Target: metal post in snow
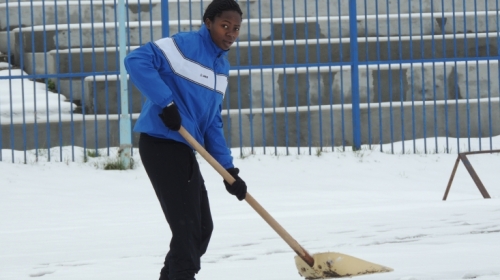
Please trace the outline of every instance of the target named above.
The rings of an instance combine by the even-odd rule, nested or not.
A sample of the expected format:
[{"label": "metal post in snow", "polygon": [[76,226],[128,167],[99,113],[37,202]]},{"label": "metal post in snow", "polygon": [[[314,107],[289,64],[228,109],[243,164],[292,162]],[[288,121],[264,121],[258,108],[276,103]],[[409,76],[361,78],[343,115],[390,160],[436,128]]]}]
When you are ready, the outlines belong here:
[{"label": "metal post in snow", "polygon": [[118,0],[119,22],[119,46],[120,68],[121,108],[120,121],[119,125],[120,127],[120,148],[119,153],[121,162],[124,168],[126,169],[130,168],[130,162],[132,144],[131,139],[132,139],[131,122],[131,118],[129,113],[128,94],[128,79],[126,70],[124,65],[124,61],[126,54],[126,41],[125,18],[126,17],[124,0]]},{"label": "metal post in snow", "polygon": [[353,142],[353,149],[358,150],[361,146],[361,132],[360,107],[359,84],[359,67],[358,46],[357,15],[356,0],[349,0],[349,18],[350,40],[351,73],[352,109]]}]

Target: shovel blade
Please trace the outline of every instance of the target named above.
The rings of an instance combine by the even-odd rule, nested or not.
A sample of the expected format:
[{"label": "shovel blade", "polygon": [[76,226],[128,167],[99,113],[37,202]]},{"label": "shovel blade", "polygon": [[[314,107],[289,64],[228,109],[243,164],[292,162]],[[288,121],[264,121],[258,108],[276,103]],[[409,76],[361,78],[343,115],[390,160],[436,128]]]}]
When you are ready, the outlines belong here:
[{"label": "shovel blade", "polygon": [[326,253],[321,253],[313,254],[312,256],[314,260],[314,265],[312,268],[298,256],[295,257],[296,265],[300,275],[308,279],[317,279],[334,278],[349,277],[376,273],[393,271],[393,269],[388,267],[369,262],[344,254],[333,252]]}]

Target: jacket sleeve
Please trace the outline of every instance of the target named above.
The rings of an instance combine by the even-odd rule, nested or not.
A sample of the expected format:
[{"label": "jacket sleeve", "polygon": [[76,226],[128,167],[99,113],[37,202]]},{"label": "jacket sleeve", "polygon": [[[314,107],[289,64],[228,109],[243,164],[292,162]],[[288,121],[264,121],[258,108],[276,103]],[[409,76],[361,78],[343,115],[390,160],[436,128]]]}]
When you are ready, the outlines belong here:
[{"label": "jacket sleeve", "polygon": [[150,42],[130,52],[125,58],[124,63],[130,79],[143,95],[155,104],[156,104],[163,108],[169,104],[173,99],[171,90],[168,86],[162,79],[160,74],[165,74],[170,68],[166,66],[167,62],[163,54],[154,44]]},{"label": "jacket sleeve", "polygon": [[223,131],[223,125],[221,113],[222,109],[220,104],[219,106],[219,110],[212,122],[209,126],[204,136],[204,141],[206,150],[226,169],[234,167],[230,149],[227,146]]}]

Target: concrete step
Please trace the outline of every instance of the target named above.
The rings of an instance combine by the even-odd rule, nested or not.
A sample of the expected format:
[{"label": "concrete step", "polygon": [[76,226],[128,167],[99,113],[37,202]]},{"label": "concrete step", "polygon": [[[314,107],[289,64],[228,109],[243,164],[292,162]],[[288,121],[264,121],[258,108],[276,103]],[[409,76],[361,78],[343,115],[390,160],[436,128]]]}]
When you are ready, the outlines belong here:
[{"label": "concrete step", "polygon": [[[93,76],[85,78],[84,83],[85,88],[84,92],[86,99],[82,104],[82,108],[85,107],[87,113],[92,114],[92,113],[101,114],[115,114],[120,113],[120,93],[120,82],[119,77],[115,76],[111,78],[104,76],[91,77]],[[145,99],[133,84],[129,82],[129,112],[134,113],[139,113],[145,100]]]},{"label": "concrete step", "polygon": [[[0,31],[9,30],[20,27],[42,25],[101,22],[118,22],[117,5],[118,0],[103,0],[95,1],[89,0],[79,1],[69,0],[52,1],[10,1],[7,3],[0,2],[0,13],[7,16],[0,18]],[[169,20],[201,20],[205,10],[211,0],[169,0]],[[138,0],[136,1],[127,1],[127,17],[128,21],[157,21],[161,20],[161,0]],[[258,12],[258,2],[253,0],[248,2],[246,1],[238,1],[244,14],[244,19],[258,19],[265,18],[264,14]],[[303,17],[307,15],[302,10],[294,12],[290,9],[286,9],[284,13],[276,13],[280,18],[285,17]],[[327,16],[328,12],[324,8],[325,4],[320,4],[321,8],[317,13],[315,9],[311,9],[309,14],[315,16]],[[281,1],[275,1],[274,8],[281,11]],[[265,3],[260,5],[263,11],[270,7],[263,1]],[[337,7],[332,6],[330,11],[333,16],[334,11]],[[285,4],[291,7],[291,3]]]},{"label": "concrete step", "polygon": [[[491,57],[500,56],[499,45],[500,37],[498,33],[490,33],[486,34],[466,34],[430,36],[359,38],[359,58],[360,62],[369,61],[385,61],[403,59],[430,59],[476,57]],[[337,63],[350,61],[350,39],[320,39],[301,40],[253,41],[238,41],[227,55],[232,66],[236,66],[287,65],[310,63]],[[50,74],[81,73],[115,71],[119,69],[119,51],[115,46],[106,48],[75,48],[59,50],[53,50],[47,53],[26,53],[24,57],[24,68],[28,73],[45,74],[45,69]],[[133,50],[138,46],[132,46],[127,50]]]},{"label": "concrete step", "polygon": [[[310,1],[294,0],[237,0],[243,12],[245,18],[291,17],[297,16],[300,17],[308,15],[329,16],[345,16],[349,15],[349,0]],[[410,0],[401,0],[394,4],[389,0],[381,0],[377,1],[357,1],[357,11],[359,15],[395,14],[399,12],[403,14],[409,13],[448,12],[453,12],[495,10],[500,9],[497,0],[487,0],[481,1],[473,0],[447,1],[425,0],[414,1]],[[194,18],[200,18],[211,0],[168,0],[170,9],[169,16],[173,19],[177,19],[179,14],[181,19],[184,19],[190,15]],[[66,5],[67,0],[0,0],[0,5],[6,5],[13,6],[18,3],[25,4],[29,3],[38,4],[43,1],[48,5]],[[158,4],[158,0],[136,0],[128,2],[129,6],[139,2],[149,6],[149,3]],[[91,1],[82,1],[82,8],[85,2],[93,2],[96,6],[104,0],[90,0]],[[178,2],[180,6],[176,6]],[[111,2],[111,0],[104,1]]]},{"label": "concrete step", "polygon": [[[496,11],[500,8],[497,0],[484,0],[480,1],[474,0],[457,0],[453,1],[443,0],[403,0],[395,1],[387,0],[369,1],[357,0],[357,15],[372,15],[422,13],[463,12],[466,11]],[[350,0],[331,0],[327,1],[315,0],[310,1],[292,0],[249,0],[248,4],[244,1],[238,1],[240,5],[249,16],[248,18],[260,18],[277,17],[310,16],[314,15],[323,16],[349,16],[349,4]]]},{"label": "concrete step", "polygon": [[[359,96],[361,103],[397,102],[431,100],[472,99],[494,97],[500,97],[500,85],[497,80],[490,77],[499,77],[498,60],[491,61],[446,63],[388,64],[360,66],[359,71]],[[317,105],[348,104],[352,103],[351,74],[350,67],[326,67],[310,67],[278,69],[272,69],[245,71],[232,71],[234,76],[230,76],[227,99],[223,106],[231,109],[248,108],[263,108]],[[239,92],[240,96],[233,94]]]},{"label": "concrete step", "polygon": [[8,55],[0,53],[0,62],[9,62],[9,58]]},{"label": "concrete step", "polygon": [[[499,15],[496,11],[492,12],[459,13],[454,15],[450,13],[436,14],[420,14],[421,18],[414,19],[413,15],[401,15],[372,16],[359,19],[358,28],[358,36],[374,41],[373,37],[382,37],[380,41],[398,41],[400,36],[413,36],[401,39],[405,41],[414,41],[431,40],[442,35],[473,33],[491,33],[493,38],[498,37],[498,22]],[[38,53],[50,51],[57,48],[62,49],[78,47],[85,48],[96,48],[116,46],[117,42],[117,25],[113,23],[97,23],[91,24],[48,25],[44,27],[27,27],[6,32],[0,32],[0,49],[5,53],[12,52],[15,58],[14,64],[20,64],[20,56],[22,52],[29,53]],[[285,44],[292,45],[294,40],[322,38],[348,38],[350,32],[348,22],[348,17],[310,17],[306,18],[273,18],[245,21],[242,27],[240,35],[240,41],[274,40],[290,40]],[[129,22],[128,27],[130,45],[140,45],[144,43],[161,37],[161,21],[143,22]],[[201,21],[170,21],[170,34],[182,31],[196,30],[201,26]],[[269,48],[268,43],[264,42],[264,48]],[[26,63],[28,73],[31,66]],[[253,46],[261,45],[254,41]],[[444,37],[449,41],[451,36]],[[281,57],[276,61],[284,61]],[[283,44],[278,41],[275,45]]]},{"label": "concrete step", "polygon": [[[480,11],[419,13],[370,15],[357,17],[357,23],[358,36],[394,36],[398,35],[405,36],[436,35],[446,34],[479,33],[497,32],[499,29],[498,21],[499,17],[499,11]],[[339,29],[339,23],[330,21],[328,22],[320,22],[321,30],[335,30]],[[349,35],[348,17],[343,17],[342,30],[344,34],[345,30]],[[344,37],[338,36],[334,33],[334,37]]]},{"label": "concrete step", "polygon": [[[360,61],[387,61],[415,59],[420,59],[424,60],[446,58],[451,59],[473,57],[494,57],[500,55],[498,41],[494,36],[499,34],[463,34],[457,35],[435,36],[432,42],[432,36],[421,36],[404,38],[379,38],[359,39]],[[229,52],[229,59],[232,66],[246,67],[251,66],[262,66],[261,61],[264,65],[271,66],[284,65],[291,68],[294,64],[315,63],[324,65],[329,63],[336,64],[340,62],[349,62],[349,39],[338,40],[319,39],[321,40],[284,41],[290,45],[283,45],[283,41],[247,42],[241,42]],[[119,54],[116,48],[87,48],[85,49],[70,49],[46,53],[28,54],[24,55],[25,68],[28,73],[33,73],[33,64],[36,68],[36,74],[59,74],[77,76],[72,78],[67,77],[58,79],[58,91],[68,97],[71,91],[75,99],[87,98],[91,87],[82,85],[86,77],[92,73],[102,73],[119,70]],[[131,51],[137,47],[130,47]]]},{"label": "concrete step", "polygon": [[[29,73],[44,73],[46,64],[50,73],[55,73],[58,66],[67,67],[64,61],[70,59],[65,57],[71,54],[73,61],[81,60],[86,62],[93,61],[89,56],[101,57],[107,54],[112,57],[116,54],[116,48],[111,46],[117,46],[117,28],[101,23],[92,25],[88,24],[84,25],[80,36],[80,30],[68,32],[67,25],[58,25],[46,26],[44,30],[39,28],[32,32],[30,28],[16,29],[10,32],[10,45],[20,46],[10,49],[14,57],[14,64],[20,65],[23,52],[23,68]],[[129,23],[128,33],[129,37],[128,41],[131,46],[137,46],[161,37],[161,22],[154,22],[152,26],[149,22]],[[284,35],[286,40],[294,37],[303,38],[311,38],[317,34],[311,31],[316,29],[316,23],[283,23],[272,24],[270,22],[261,29],[269,33],[273,32],[281,34],[281,29],[294,30],[290,27],[295,24],[297,31],[292,34],[289,32]],[[188,26],[189,21],[184,21],[180,26],[184,31],[189,31],[190,27],[198,30],[199,26]],[[0,46],[3,41],[8,46],[6,32],[0,32]],[[170,26],[170,33],[176,33],[179,27],[174,24]],[[258,35],[249,35],[242,31],[243,37],[255,37]],[[58,54],[63,63],[57,63],[55,58]],[[38,42],[44,42],[44,33],[48,39],[45,45]],[[78,71],[80,62],[76,63],[74,71]],[[252,31],[259,30],[256,26]],[[21,39],[18,32],[22,32]],[[309,32],[306,33],[306,25]],[[5,35],[3,40],[1,34]],[[56,52],[56,45],[59,49]],[[110,68],[115,67],[111,64]]]},{"label": "concrete step", "polygon": [[[58,51],[53,50],[48,53],[49,69],[49,73],[83,73],[96,72],[119,71],[119,49],[116,47],[109,47],[107,48],[84,48],[80,49],[78,48],[66,49]],[[139,46],[134,46],[127,49],[126,53],[137,48]],[[39,67],[36,73],[41,73]],[[42,59],[38,60],[43,63]]]},{"label": "concrete step", "polygon": [[[12,131],[12,133],[1,133],[2,149],[27,150],[52,148],[57,145],[66,146],[74,145],[78,147],[86,147],[90,149],[110,147],[120,147],[120,132],[119,115],[105,116],[87,116],[75,113],[72,114],[61,114],[55,119],[49,122],[41,122],[35,123],[31,121],[15,120],[11,124],[9,120],[3,119],[0,128],[3,131]],[[136,148],[139,138],[139,134],[133,132],[132,137],[133,142]],[[138,116],[132,116],[132,125],[134,124]],[[22,141],[17,135],[24,135],[26,141]],[[12,135],[16,135],[15,139]]]},{"label": "concrete step", "polygon": [[[20,27],[44,25],[89,23],[94,22],[118,22],[118,12],[116,8],[117,0],[85,1],[76,1],[72,0],[68,1],[55,1],[10,2],[8,4],[0,4],[0,14],[7,15],[0,18],[0,31],[10,30]],[[139,0],[137,1],[131,1],[127,6],[127,17],[129,21],[138,21],[161,20],[160,0],[151,0],[151,5],[149,1]]]},{"label": "concrete step", "polygon": [[[14,64],[18,65],[22,64],[20,59],[22,54],[32,53],[43,54],[52,50],[74,48],[98,48],[118,45],[118,28],[116,23],[98,23],[92,24],[89,23],[85,24],[55,25],[39,26],[32,28],[28,27],[0,32],[0,46],[8,47],[8,51],[0,50],[5,53],[11,53],[15,59]],[[157,21],[152,23],[150,22],[132,22],[128,24],[127,33],[129,37],[127,40],[130,45],[141,45],[145,43],[161,37],[161,22]],[[30,63],[24,63],[24,68],[30,73]],[[177,26],[171,26],[171,32],[177,31]],[[190,28],[186,25],[186,32]]]},{"label": "concrete step", "polygon": [[[441,35],[433,36],[429,35],[423,36],[360,37],[358,40],[359,62],[372,61],[378,61],[382,62],[391,60],[459,58],[470,57],[494,57],[500,55],[499,33],[482,33],[476,34]],[[350,61],[350,39],[327,39],[320,39],[252,42],[240,42],[229,52],[228,57],[232,65],[248,66],[294,64],[301,63],[337,63]]]},{"label": "concrete step", "polygon": [[[63,78],[55,80],[55,84],[58,92],[66,97],[69,101],[79,105],[78,112],[86,114],[120,114],[120,83],[119,78],[115,75],[97,75],[91,76],[75,78]],[[129,85],[129,111],[133,113],[137,113],[141,111],[144,98],[131,82]]]},{"label": "concrete step", "polygon": [[[482,61],[477,63],[467,62],[449,63],[403,64],[388,64],[367,66],[359,68],[359,79],[360,83],[359,94],[362,103],[397,102],[431,100],[478,99],[476,98],[500,97],[499,82],[488,77],[499,77],[498,61]],[[265,108],[341,104],[350,104],[352,100],[351,80],[350,67],[319,67],[286,68],[243,71],[232,70],[230,74],[228,92],[223,107],[232,109]],[[99,114],[116,113],[118,101],[119,89],[118,77],[114,75],[87,77],[84,81],[86,112]],[[138,90],[131,83],[129,89],[134,108],[133,113],[139,113],[143,101]],[[240,96],[234,95],[239,92]]]},{"label": "concrete step", "polygon": [[[358,37],[386,36],[413,36],[470,33],[486,33],[499,31],[498,20],[500,16],[499,11],[474,11],[468,12],[419,13],[366,15],[360,15],[356,17]],[[350,38],[350,16],[317,16],[311,15],[307,17],[279,17],[244,20],[240,34],[240,40],[275,39],[286,39],[323,38]],[[275,29],[267,28],[266,24],[275,24]],[[263,24],[265,28],[259,29],[259,24]],[[308,30],[304,31],[307,24]]]},{"label": "concrete step", "polygon": [[[23,50],[32,52],[49,51],[57,48],[61,49],[73,47],[106,47],[115,46],[119,25],[115,23],[97,22],[96,23],[51,25],[17,28],[9,32],[11,42],[20,47],[19,34],[21,32]],[[327,37],[327,33],[321,32],[318,22],[326,23],[329,19],[324,17],[319,19],[312,17],[310,18],[297,18],[250,20],[244,20],[240,33],[240,40],[281,39],[303,39],[321,37]],[[161,38],[161,21],[129,21],[126,30],[129,35],[128,45],[138,45]],[[203,22],[199,20],[173,20],[169,22],[169,34],[185,31],[198,30]],[[40,39],[43,43],[44,33],[47,40],[46,44],[32,44],[32,37],[37,43]],[[2,32],[3,37],[7,37],[7,32]]]},{"label": "concrete step", "polygon": [[[117,8],[118,0],[87,0],[77,1],[73,0],[27,1],[11,1],[4,3],[0,0],[0,14],[5,16],[0,17],[0,31],[9,30],[20,27],[42,25],[66,24],[71,23],[112,22],[118,22],[118,10]],[[157,21],[161,20],[161,0],[127,0],[126,16],[128,21]],[[199,21],[202,17],[205,9],[212,0],[169,0],[169,20],[187,19],[192,18]]]},{"label": "concrete step", "polygon": [[[500,122],[492,122],[490,127],[490,120],[500,118],[499,98],[475,100],[470,102],[459,101],[417,102],[408,102],[388,104],[362,104],[360,109],[361,121],[361,143],[377,147],[381,144],[398,142],[410,139],[422,139],[428,137],[448,137],[452,138],[487,137],[500,134]],[[294,107],[258,110],[223,110],[224,127],[228,144],[232,147],[267,147],[271,146],[292,147],[313,147],[312,153],[316,152],[316,147],[353,146],[352,117],[352,105],[343,105]],[[400,145],[395,147],[395,152],[405,152]],[[428,149],[440,148],[446,147],[433,147]],[[274,149],[268,149],[271,154]]]},{"label": "concrete step", "polygon": [[[472,138],[487,137],[500,134],[500,122],[493,122],[491,127],[487,126],[490,120],[500,119],[500,104],[498,98],[464,101],[413,102],[395,103],[390,106],[386,104],[362,104],[360,109],[362,126],[361,143],[375,145],[429,137]],[[312,147],[353,146],[352,121],[352,109],[350,105],[333,105],[329,106],[289,107],[268,108],[263,110],[222,110],[225,134],[229,147],[253,147],[281,146],[286,147]],[[60,120],[42,124],[51,128],[38,130],[38,135],[26,138],[26,142],[13,140],[10,133],[3,133],[0,140],[3,146],[18,150],[51,148],[55,143],[65,146],[73,145],[90,149],[120,146],[119,115],[107,115],[86,116],[78,114],[60,116]],[[14,135],[22,135],[27,131],[37,131],[41,123],[17,123],[11,124],[8,120],[1,123],[1,131],[12,131]],[[132,142],[134,147],[138,147],[139,133],[132,133]],[[131,117],[133,126],[139,115],[134,113]],[[399,145],[394,152],[404,152]],[[269,149],[270,154],[274,151]]]},{"label": "concrete step", "polygon": [[[18,59],[22,53],[41,53],[57,49],[63,49],[79,47],[82,48],[95,48],[116,46],[118,43],[118,28],[116,23],[99,23],[89,24],[50,25],[33,27],[28,27],[0,32],[0,45],[11,49],[3,52],[7,53],[10,51]],[[280,38],[291,39],[296,38],[300,39],[307,38],[312,38],[316,36],[316,23],[295,23],[291,22],[281,23],[273,23],[269,22],[263,24],[262,28],[259,31],[258,22],[251,22],[252,27],[248,34],[246,29],[242,29],[240,34],[241,38],[260,38],[266,34],[276,33],[280,34]],[[147,42],[156,40],[162,36],[161,21],[146,22],[131,22],[127,25],[128,45],[141,45]],[[181,21],[171,21],[170,28],[170,33],[173,34],[182,31],[198,30],[201,25],[201,21],[194,21],[185,20]],[[289,30],[281,36],[283,28]],[[292,31],[295,24],[295,32]]]}]

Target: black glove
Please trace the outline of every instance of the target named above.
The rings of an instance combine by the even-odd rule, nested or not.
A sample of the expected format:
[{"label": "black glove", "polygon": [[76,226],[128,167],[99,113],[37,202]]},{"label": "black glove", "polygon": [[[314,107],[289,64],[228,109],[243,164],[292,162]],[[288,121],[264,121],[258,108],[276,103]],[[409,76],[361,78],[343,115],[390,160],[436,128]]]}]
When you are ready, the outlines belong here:
[{"label": "black glove", "polygon": [[175,103],[172,102],[172,103],[163,108],[162,113],[158,115],[162,120],[165,125],[166,126],[170,129],[174,131],[178,131],[180,129],[181,125],[181,117],[179,113],[178,109]]},{"label": "black glove", "polygon": [[232,175],[232,176],[236,181],[231,185],[225,180],[223,181],[226,187],[226,190],[231,194],[236,196],[240,201],[244,199],[245,199],[247,191],[247,187],[245,182],[238,176],[239,170],[238,168],[230,168],[226,170]]}]

